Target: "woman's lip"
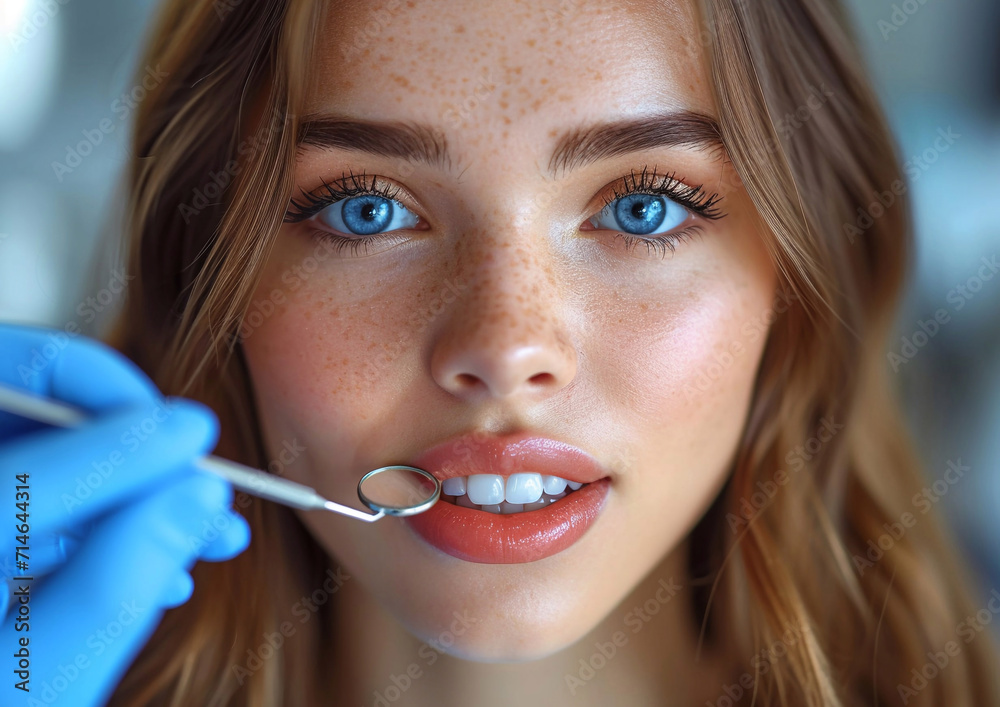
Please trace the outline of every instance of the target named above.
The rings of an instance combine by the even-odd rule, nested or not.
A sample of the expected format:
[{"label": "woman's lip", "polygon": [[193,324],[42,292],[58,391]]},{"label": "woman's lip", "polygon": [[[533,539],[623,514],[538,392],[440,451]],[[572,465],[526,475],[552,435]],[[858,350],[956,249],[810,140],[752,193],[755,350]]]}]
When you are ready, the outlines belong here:
[{"label": "woman's lip", "polygon": [[610,487],[609,478],[599,478],[542,509],[505,515],[467,508],[441,500],[423,513],[402,518],[413,531],[431,545],[452,556],[471,562],[495,564],[507,564],[531,562],[551,556],[567,548],[579,539],[596,519],[602,509]]},{"label": "woman's lip", "polygon": [[569,481],[591,483],[609,475],[594,457],[579,448],[567,443],[526,433],[519,433],[501,437],[478,434],[465,434],[445,441],[423,452],[407,464],[428,471],[442,481],[452,477],[479,474],[494,474],[506,477],[515,473],[533,472],[560,477]]}]

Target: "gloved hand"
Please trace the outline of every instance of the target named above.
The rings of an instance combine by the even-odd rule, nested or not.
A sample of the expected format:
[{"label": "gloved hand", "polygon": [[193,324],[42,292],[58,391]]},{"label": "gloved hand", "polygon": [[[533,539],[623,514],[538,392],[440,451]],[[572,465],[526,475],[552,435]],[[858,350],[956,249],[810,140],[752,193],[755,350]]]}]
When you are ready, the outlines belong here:
[{"label": "gloved hand", "polygon": [[[11,707],[52,704],[85,707],[105,704],[117,684],[159,622],[165,609],[185,603],[194,589],[189,571],[198,559],[217,561],[237,556],[250,542],[247,522],[230,508],[233,491],[229,482],[194,467],[193,461],[214,449],[218,433],[217,417],[204,405],[180,398],[163,398],[151,381],[130,360],[97,341],[51,329],[0,324],[0,382],[75,405],[94,415],[93,420],[73,429],[47,427],[0,411],[0,569],[10,582],[0,581],[0,606],[7,605],[0,632],[0,704]],[[18,570],[18,560],[26,562],[27,570]],[[3,603],[5,583],[11,588]],[[18,580],[25,573],[34,581]],[[31,692],[17,689],[24,682]]]}]

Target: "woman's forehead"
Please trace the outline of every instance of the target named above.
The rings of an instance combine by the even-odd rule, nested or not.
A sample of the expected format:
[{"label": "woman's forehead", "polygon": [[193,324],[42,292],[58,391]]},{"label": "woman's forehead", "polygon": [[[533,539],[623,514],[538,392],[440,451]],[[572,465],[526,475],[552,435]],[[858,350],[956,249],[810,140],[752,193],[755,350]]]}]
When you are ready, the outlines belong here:
[{"label": "woman's forehead", "polygon": [[479,2],[468,0],[380,0],[366,3],[337,2],[330,6],[317,49],[315,81],[303,111],[307,115],[333,113],[380,120],[412,120],[436,125],[445,130],[475,124],[481,129],[554,130],[567,122],[686,109],[710,115],[715,113],[706,64],[707,50],[693,0],[556,0],[544,1],[494,0]]}]

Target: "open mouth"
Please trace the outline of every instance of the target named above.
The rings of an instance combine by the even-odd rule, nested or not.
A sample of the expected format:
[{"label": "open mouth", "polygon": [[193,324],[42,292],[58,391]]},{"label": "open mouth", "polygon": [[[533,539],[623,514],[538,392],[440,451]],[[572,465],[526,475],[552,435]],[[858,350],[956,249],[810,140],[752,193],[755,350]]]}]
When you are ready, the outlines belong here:
[{"label": "open mouth", "polygon": [[404,463],[428,471],[442,482],[440,501],[421,514],[404,517],[405,524],[428,544],[449,555],[470,562],[494,564],[525,563],[543,559],[567,549],[580,539],[599,516],[609,495],[611,480],[607,470],[592,455],[567,442],[522,431],[500,437],[484,434],[466,434],[446,440]]},{"label": "open mouth", "polygon": [[557,476],[528,472],[512,474],[506,478],[500,475],[486,474],[454,477],[444,480],[440,500],[459,506],[504,515],[540,510],[586,485],[579,482],[569,481]]}]

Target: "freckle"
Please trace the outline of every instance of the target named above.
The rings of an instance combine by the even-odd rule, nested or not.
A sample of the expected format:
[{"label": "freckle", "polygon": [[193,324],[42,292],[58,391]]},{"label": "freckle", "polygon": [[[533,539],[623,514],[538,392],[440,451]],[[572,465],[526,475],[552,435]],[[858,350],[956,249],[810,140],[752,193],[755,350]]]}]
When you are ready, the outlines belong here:
[{"label": "freckle", "polygon": [[562,41],[558,39],[556,39],[554,43],[555,46],[562,46]]},{"label": "freckle", "polygon": [[506,109],[508,108],[509,104],[507,101],[499,101],[499,104],[501,108]]},{"label": "freckle", "polygon": [[464,25],[459,25],[454,29],[455,33],[464,33],[465,29]]},{"label": "freckle", "polygon": [[503,119],[505,124],[509,124],[512,122],[510,118],[507,116],[503,116]]}]

